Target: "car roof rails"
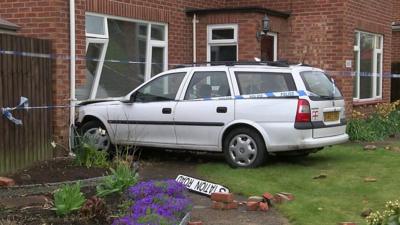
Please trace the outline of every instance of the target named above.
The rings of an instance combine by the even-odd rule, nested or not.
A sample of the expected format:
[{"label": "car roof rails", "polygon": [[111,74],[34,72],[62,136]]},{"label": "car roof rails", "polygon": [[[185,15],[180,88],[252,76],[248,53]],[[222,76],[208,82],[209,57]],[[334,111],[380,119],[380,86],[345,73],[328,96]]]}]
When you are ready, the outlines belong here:
[{"label": "car roof rails", "polygon": [[178,65],[174,68],[196,67],[197,66],[227,66],[246,65],[256,65],[265,66],[284,67],[288,67],[291,65],[286,61],[215,61],[213,62],[203,62],[191,63]]}]

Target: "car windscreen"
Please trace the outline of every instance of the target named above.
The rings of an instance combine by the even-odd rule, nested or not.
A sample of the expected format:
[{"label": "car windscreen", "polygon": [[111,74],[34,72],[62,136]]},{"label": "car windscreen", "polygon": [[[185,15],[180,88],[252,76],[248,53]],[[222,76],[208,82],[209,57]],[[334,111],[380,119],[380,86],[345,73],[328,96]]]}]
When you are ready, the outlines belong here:
[{"label": "car windscreen", "polygon": [[343,98],[340,91],[339,90],[332,82],[330,78],[324,73],[319,71],[303,71],[305,72],[300,72],[301,77],[306,87],[307,91],[311,92],[312,94],[309,99],[315,100],[336,99],[341,99]]},{"label": "car windscreen", "polygon": [[236,79],[238,84],[240,93],[241,95],[256,94],[272,92],[276,92],[295,91],[296,87],[292,77],[290,73],[284,73],[262,72],[249,72],[235,72]]}]

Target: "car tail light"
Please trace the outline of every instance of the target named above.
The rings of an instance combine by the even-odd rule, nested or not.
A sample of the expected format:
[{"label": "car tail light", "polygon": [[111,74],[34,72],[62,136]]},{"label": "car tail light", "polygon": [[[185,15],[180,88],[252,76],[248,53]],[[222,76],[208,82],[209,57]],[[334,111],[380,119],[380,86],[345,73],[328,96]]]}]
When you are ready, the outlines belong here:
[{"label": "car tail light", "polygon": [[296,117],[295,122],[310,122],[311,120],[311,114],[310,105],[308,101],[304,99],[299,99],[298,102]]}]

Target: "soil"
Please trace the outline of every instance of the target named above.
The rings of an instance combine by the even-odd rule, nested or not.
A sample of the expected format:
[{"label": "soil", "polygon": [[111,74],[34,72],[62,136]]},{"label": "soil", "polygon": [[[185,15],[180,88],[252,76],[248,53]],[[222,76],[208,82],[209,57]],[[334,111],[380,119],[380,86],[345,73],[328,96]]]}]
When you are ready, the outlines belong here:
[{"label": "soil", "polygon": [[[117,212],[118,206],[123,201],[123,197],[114,195],[105,198],[104,200],[107,206],[107,211],[105,214],[97,215],[94,217],[83,217],[79,215],[79,212],[73,214],[66,217],[57,217],[52,209],[53,205],[52,198],[52,193],[45,194],[47,195],[24,196],[19,199],[14,197],[10,200],[20,205],[14,205],[15,207],[11,209],[0,207],[0,224],[6,224],[15,225],[19,224],[30,225],[44,224],[61,225],[92,225],[111,224],[112,220],[111,215],[113,215]],[[95,195],[95,188],[82,188],[82,191],[87,199]],[[16,222],[14,223],[5,223],[7,220]],[[13,204],[8,201],[7,206],[9,206]],[[7,199],[0,199],[3,201]]]},{"label": "soil", "polygon": [[[99,216],[95,218],[83,218],[77,213],[63,218],[55,216],[55,212],[51,208],[53,207],[52,196],[52,192],[44,195],[24,196],[0,199],[0,225],[6,221],[19,221],[13,224],[25,224],[29,225],[44,224],[52,224],[56,225],[67,224],[85,224],[89,225],[102,224],[111,224],[112,220],[111,215],[115,215],[118,211],[118,206],[123,202],[124,196],[112,196],[105,199],[108,209],[108,213]],[[190,176],[205,180],[196,173],[196,166],[202,163],[217,161],[223,162],[223,156],[219,154],[199,154],[178,152],[165,150],[146,149],[142,151],[139,172],[139,176],[141,180],[159,179],[174,179],[179,174]],[[287,225],[290,223],[273,208],[266,212],[247,212],[243,206],[238,209],[222,211],[211,209],[211,202],[210,197],[189,192],[189,196],[192,200],[194,205],[191,215],[191,221],[201,221],[206,225],[258,225],[262,224],[275,225]],[[13,175],[18,184],[27,184],[53,182],[87,178],[95,176],[100,176],[108,171],[101,169],[89,169],[80,167],[72,166],[70,160],[62,160],[48,161],[44,163],[36,165]],[[90,188],[83,188],[82,190],[87,198],[92,197],[95,193],[95,187]],[[243,196],[235,195],[235,198],[240,201],[247,199]],[[22,179],[27,173],[30,177],[30,180]]]},{"label": "soil", "polygon": [[[160,179],[175,179],[180,174],[189,176],[204,180],[207,180],[205,178],[198,175],[196,171],[196,166],[200,164],[215,161],[223,162],[223,156],[220,154],[196,154],[164,151],[151,149],[151,152],[143,150],[141,165],[139,169],[139,176],[141,180]],[[189,195],[194,204],[191,214],[191,221],[202,221],[204,225],[262,225],[266,224],[271,225],[289,225],[288,220],[281,215],[276,209],[272,208],[266,212],[257,211],[253,212],[248,212],[244,206],[239,207],[239,209],[227,210],[215,210],[211,208],[211,201],[209,197],[192,192],[190,192]],[[241,201],[248,199],[242,195],[235,194],[235,199]]]},{"label": "soil", "polygon": [[78,166],[73,163],[72,159],[68,158],[61,158],[59,159],[49,160],[47,161],[39,162],[30,167],[8,176],[16,181],[16,185],[20,185],[39,184],[59,182],[68,181],[78,180],[102,176],[107,174],[108,169],[102,168],[87,168],[83,166]]}]

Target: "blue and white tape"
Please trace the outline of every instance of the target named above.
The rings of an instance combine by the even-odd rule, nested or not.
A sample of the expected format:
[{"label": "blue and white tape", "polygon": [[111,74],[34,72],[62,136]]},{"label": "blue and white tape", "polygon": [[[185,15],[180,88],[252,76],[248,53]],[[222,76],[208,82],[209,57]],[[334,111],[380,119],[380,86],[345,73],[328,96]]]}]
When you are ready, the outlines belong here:
[{"label": "blue and white tape", "polygon": [[[273,98],[296,97],[307,96],[311,96],[316,95],[311,92],[307,91],[300,90],[298,91],[274,92],[261,93],[259,94],[240,95],[232,97],[230,96],[219,97],[203,98],[194,99],[193,101],[198,101],[221,100],[231,100],[252,99]],[[25,109],[23,110],[36,109],[48,109],[65,108],[80,107],[80,105],[59,105],[37,106],[29,106],[29,100],[25,97],[21,97],[20,102],[17,106],[13,107],[7,107],[1,108],[2,115],[6,118],[12,122],[17,125],[22,125],[22,120],[14,118],[11,111]]]}]

